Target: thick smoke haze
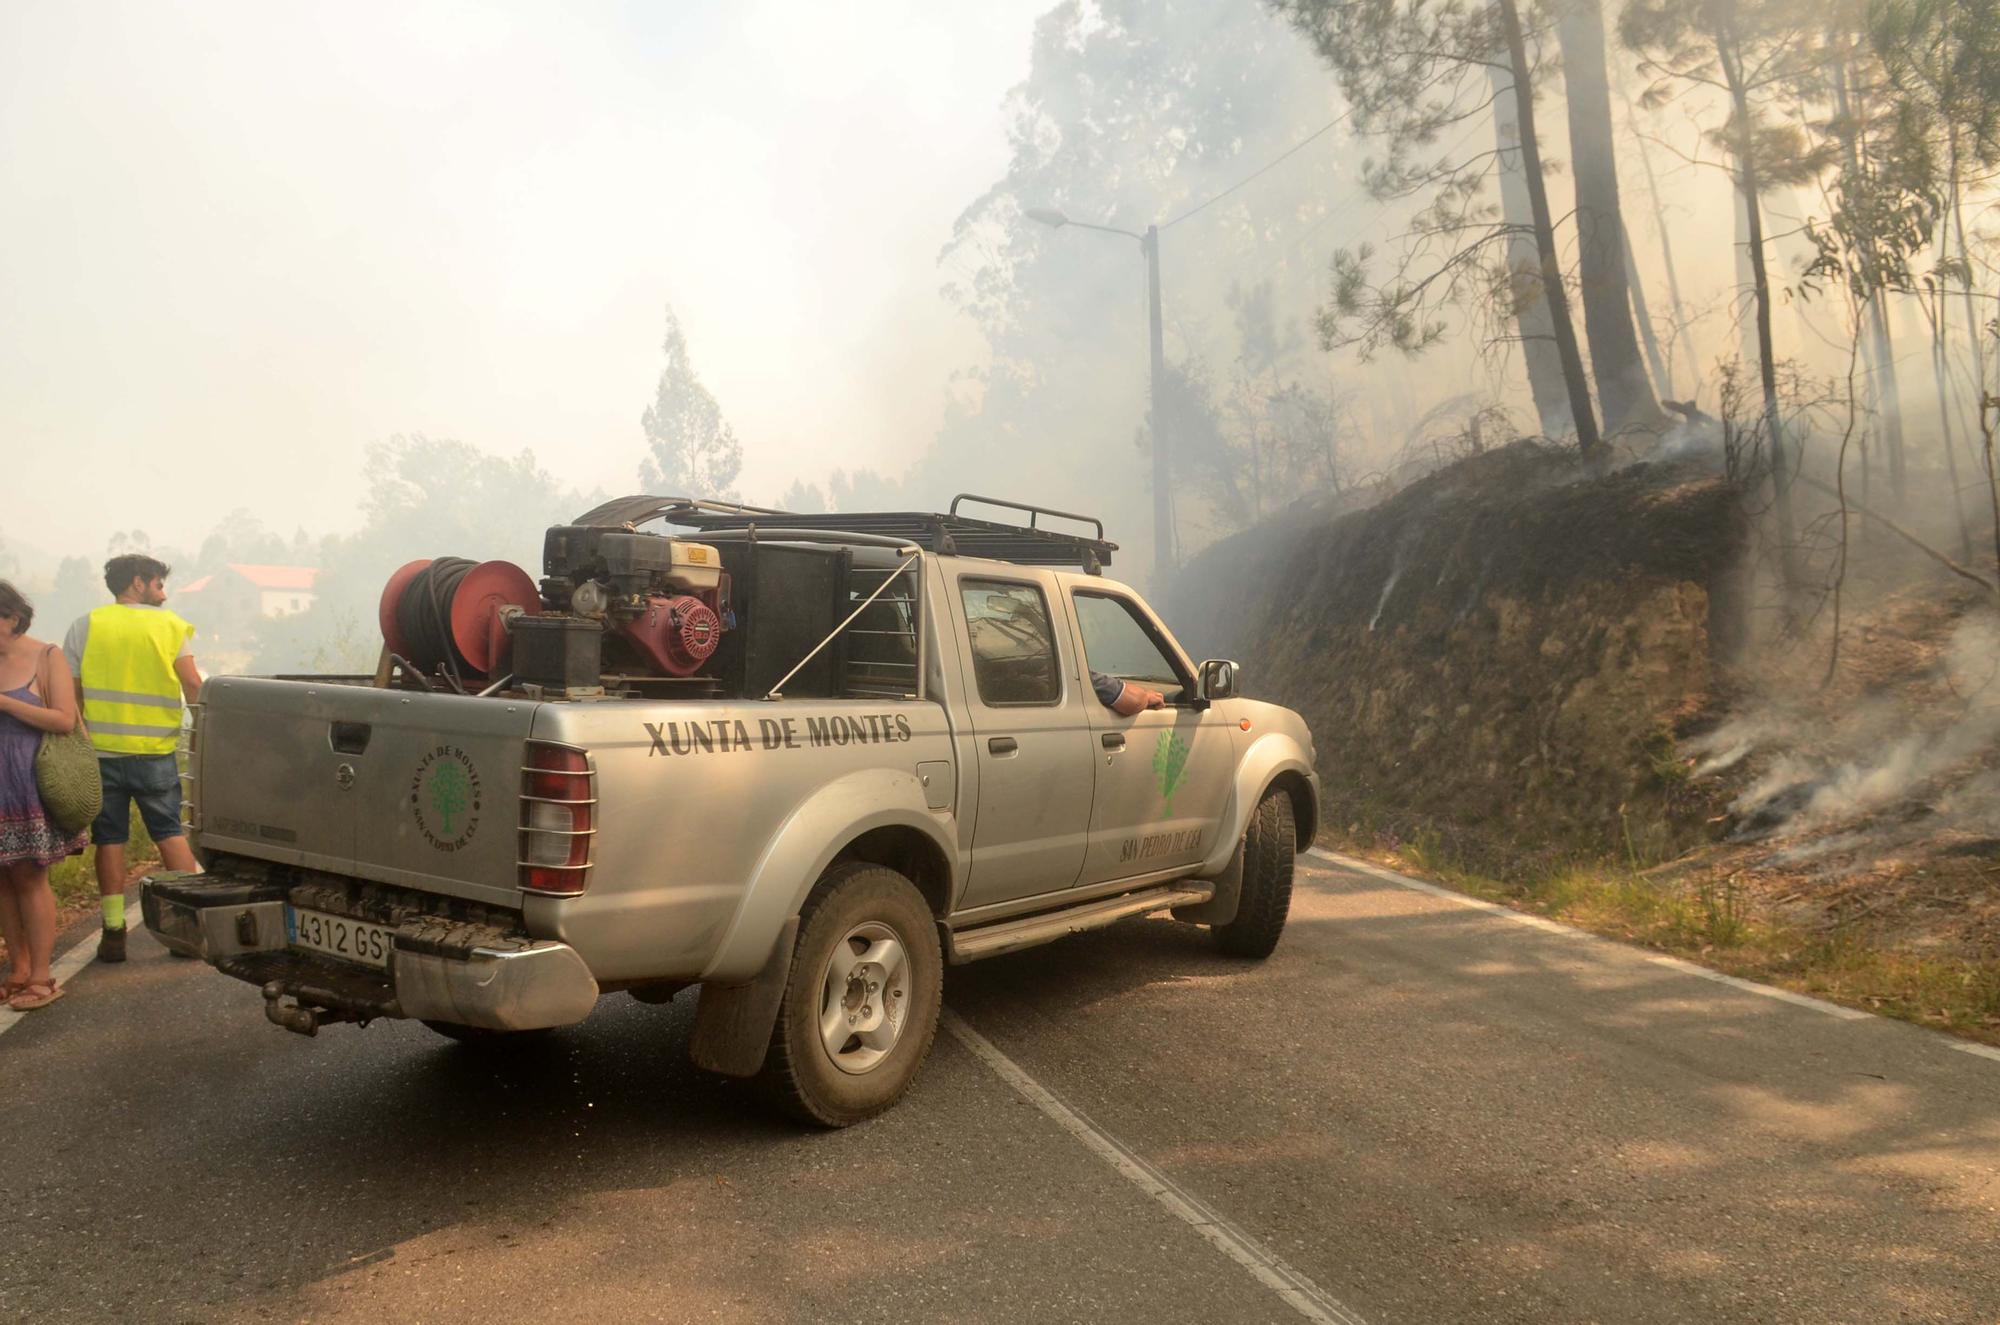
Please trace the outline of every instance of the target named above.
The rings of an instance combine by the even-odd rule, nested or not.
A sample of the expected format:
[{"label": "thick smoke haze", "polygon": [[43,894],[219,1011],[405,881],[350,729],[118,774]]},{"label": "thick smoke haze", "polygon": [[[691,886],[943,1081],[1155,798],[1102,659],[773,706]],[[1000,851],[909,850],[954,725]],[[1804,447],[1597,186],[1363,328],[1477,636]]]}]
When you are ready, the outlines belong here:
[{"label": "thick smoke haze", "polygon": [[[1271,7],[1234,0],[874,7],[851,14],[768,0],[748,5],[301,7],[15,6],[0,14],[0,159],[12,186],[0,204],[0,398],[11,456],[49,457],[94,480],[88,518],[50,502],[9,512],[0,556],[46,585],[62,555],[101,558],[121,531],[191,552],[234,510],[283,537],[349,535],[365,522],[368,447],[402,435],[457,439],[500,462],[520,457],[575,494],[631,491],[646,453],[638,422],[660,370],[665,310],[678,315],[691,365],[743,446],[735,492],[748,500],[929,505],[967,487],[1102,514],[1126,550],[1117,570],[1143,581],[1152,559],[1144,264],[1129,238],[1034,223],[1029,208],[1132,231],[1160,223],[1177,541],[1186,552],[1311,492],[1367,486],[1536,427],[1511,327],[1456,312],[1422,357],[1323,350],[1315,330],[1337,248],[1396,254],[1424,198],[1382,202],[1362,185],[1380,138],[1358,134],[1327,62]],[[1639,56],[1613,41],[1608,62],[1626,225],[1664,363],[1654,390],[1720,412],[1717,363],[1743,351],[1748,318],[1730,180],[1703,129],[1718,113],[1699,91],[1645,112]],[[1840,296],[1805,288],[1803,222],[1829,206],[1815,185],[1767,195],[1778,351],[1796,374],[1835,378],[1844,368]],[[1537,103],[1552,198],[1567,217],[1572,199],[1560,79],[1551,66]],[[1917,304],[1900,298],[1888,306],[1905,371],[1902,408],[1932,414]],[[1427,151],[1470,161],[1492,151],[1496,126],[1483,111],[1454,124]],[[1822,461],[1832,419],[1811,440]]]},{"label": "thick smoke haze", "polygon": [[88,528],[69,504],[39,503],[7,513],[8,545],[101,557],[108,530],[144,528],[156,541],[191,547],[232,507],[253,507],[275,528],[338,532],[356,525],[364,447],[398,432],[461,437],[502,455],[530,447],[544,466],[578,488],[630,489],[643,447],[636,422],[657,374],[663,307],[680,310],[708,381],[752,446],[743,483],[774,497],[801,467],[889,466],[939,426],[948,373],[979,355],[977,337],[938,296],[935,253],[957,212],[1004,164],[1000,95],[1025,72],[1034,2],[964,7],[895,3],[853,11],[787,4],[290,6],[19,5],[0,10],[0,242],[0,401],[9,467],[36,458],[94,478]]}]

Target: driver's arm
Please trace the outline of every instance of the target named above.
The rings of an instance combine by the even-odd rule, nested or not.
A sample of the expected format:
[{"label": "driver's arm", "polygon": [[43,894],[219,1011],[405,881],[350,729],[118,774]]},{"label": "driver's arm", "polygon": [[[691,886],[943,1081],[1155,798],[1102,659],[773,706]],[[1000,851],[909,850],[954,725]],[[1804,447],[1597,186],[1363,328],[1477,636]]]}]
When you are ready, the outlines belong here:
[{"label": "driver's arm", "polygon": [[1118,699],[1111,707],[1122,716],[1132,716],[1142,711],[1160,709],[1165,706],[1164,694],[1135,682],[1126,682]]},{"label": "driver's arm", "polygon": [[1100,702],[1121,716],[1132,716],[1144,710],[1164,708],[1164,696],[1159,692],[1134,682],[1124,681],[1101,672],[1091,671],[1090,676],[1093,688]]}]

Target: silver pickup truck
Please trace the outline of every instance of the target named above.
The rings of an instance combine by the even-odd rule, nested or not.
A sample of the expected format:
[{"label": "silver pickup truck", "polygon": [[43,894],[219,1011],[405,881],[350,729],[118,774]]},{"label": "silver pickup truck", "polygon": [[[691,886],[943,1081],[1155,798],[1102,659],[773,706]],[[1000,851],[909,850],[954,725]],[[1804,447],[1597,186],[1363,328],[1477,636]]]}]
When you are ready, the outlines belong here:
[{"label": "silver pickup truck", "polygon": [[[1224,952],[1259,959],[1274,950],[1288,912],[1294,854],[1312,842],[1319,803],[1312,738],[1296,713],[1240,696],[1233,662],[1191,662],[1138,594],[1101,574],[1115,544],[1046,527],[1061,514],[1027,507],[1028,525],[950,514],[800,516],[680,499],[618,500],[548,533],[542,581],[503,563],[413,562],[384,591],[384,665],[373,677],[215,678],[206,686],[187,740],[189,829],[205,873],[146,880],[144,923],[166,946],[261,987],[269,1020],[306,1035],[331,1022],[415,1017],[449,1038],[492,1046],[581,1021],[608,992],[656,1003],[700,986],[690,1053],[703,1069],[762,1079],[791,1114],[830,1127],[867,1119],[899,1098],[927,1053],[940,1011],[944,968],[1155,911],[1209,927]],[[1163,691],[1165,707],[1123,716],[1100,700],[1092,674]],[[693,533],[640,532],[654,518]]]}]

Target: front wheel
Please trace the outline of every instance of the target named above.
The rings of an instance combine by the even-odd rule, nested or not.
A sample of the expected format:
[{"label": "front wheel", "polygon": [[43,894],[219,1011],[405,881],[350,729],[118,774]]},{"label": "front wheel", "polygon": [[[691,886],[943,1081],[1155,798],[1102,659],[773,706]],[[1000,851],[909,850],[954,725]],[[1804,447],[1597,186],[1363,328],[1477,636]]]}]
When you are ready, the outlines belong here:
[{"label": "front wheel", "polygon": [[1226,954],[1255,959],[1267,958],[1275,948],[1288,917],[1297,844],[1293,808],[1288,793],[1274,788],[1259,803],[1245,833],[1240,899],[1234,920],[1212,928],[1215,943]]},{"label": "front wheel", "polygon": [[781,1108],[800,1120],[828,1127],[845,1127],[881,1113],[902,1095],[931,1047],[941,1007],[942,959],[935,923],[926,902],[906,877],[882,866],[851,862],[830,868],[805,902],[788,979],[763,1074],[765,1085]]}]

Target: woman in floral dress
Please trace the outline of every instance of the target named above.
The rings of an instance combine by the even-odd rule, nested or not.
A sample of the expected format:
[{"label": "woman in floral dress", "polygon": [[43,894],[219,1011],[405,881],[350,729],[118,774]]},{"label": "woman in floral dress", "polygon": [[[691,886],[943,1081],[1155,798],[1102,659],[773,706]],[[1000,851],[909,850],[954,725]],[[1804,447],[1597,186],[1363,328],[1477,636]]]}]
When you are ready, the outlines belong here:
[{"label": "woman in floral dress", "polygon": [[49,876],[50,865],[82,850],[86,833],[65,834],[48,819],[36,782],[34,763],[42,732],[71,732],[79,718],[73,682],[59,649],[27,635],[33,608],[11,584],[0,579],[0,936],[4,936],[11,965],[4,989],[7,1007],[25,1012],[46,1006],[63,996],[50,971],[57,916]]}]

